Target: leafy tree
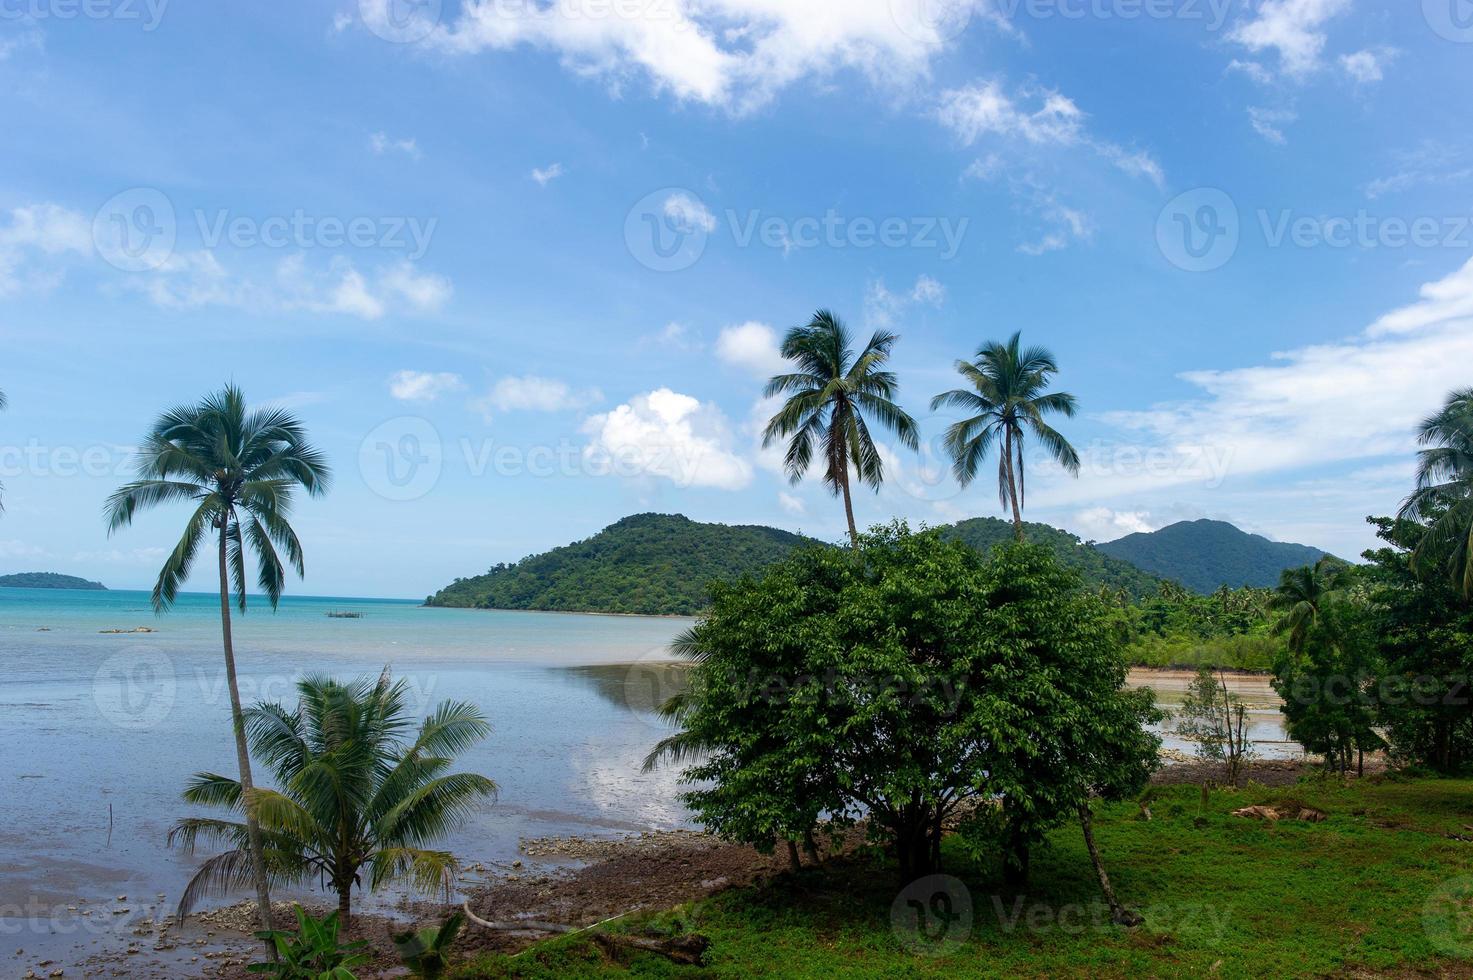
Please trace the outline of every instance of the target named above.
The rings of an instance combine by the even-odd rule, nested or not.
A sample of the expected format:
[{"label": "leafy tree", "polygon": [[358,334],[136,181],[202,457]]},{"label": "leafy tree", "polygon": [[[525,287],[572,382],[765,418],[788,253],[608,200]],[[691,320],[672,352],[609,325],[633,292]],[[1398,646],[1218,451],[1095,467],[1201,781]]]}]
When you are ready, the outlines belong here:
[{"label": "leafy tree", "polygon": [[1021,333],[1015,333],[1006,344],[991,341],[980,348],[974,361],[956,361],[956,368],[971,388],[945,392],[932,399],[932,411],[947,406],[977,413],[947,428],[946,446],[952,458],[954,474],[964,488],[976,478],[981,465],[993,448],[999,448],[999,493],[1003,506],[1011,506],[1017,540],[1023,540],[1022,510],[1026,495],[1023,453],[1026,435],[1030,432],[1062,467],[1077,476],[1081,464],[1077,453],[1067,440],[1044,420],[1047,414],[1060,414],[1072,418],[1078,409],[1075,396],[1062,392],[1045,393],[1058,369],[1054,355],[1043,347],[1021,348]]},{"label": "leafy tree", "polygon": [[1378,675],[1375,647],[1365,622],[1369,611],[1350,602],[1339,593],[1334,593],[1302,627],[1301,639],[1282,654],[1275,666],[1273,686],[1284,702],[1281,707],[1288,735],[1309,751],[1323,755],[1327,767],[1347,774],[1353,762],[1362,771],[1364,751],[1379,749],[1384,744],[1376,731],[1377,719],[1374,698]]},{"label": "leafy tree", "polygon": [[1460,585],[1443,576],[1421,576],[1416,556],[1440,515],[1430,512],[1427,524],[1405,519],[1371,518],[1378,535],[1388,546],[1365,553],[1370,612],[1366,630],[1374,639],[1382,672],[1376,693],[1377,713],[1394,755],[1450,773],[1473,763],[1473,611],[1464,598]]},{"label": "leafy tree", "polygon": [[1255,752],[1247,732],[1247,705],[1234,693],[1229,690],[1224,679],[1210,668],[1203,665],[1189,687],[1180,709],[1176,730],[1182,736],[1195,740],[1197,756],[1205,760],[1223,762],[1226,783],[1231,786],[1238,785],[1246,771],[1247,762]]},{"label": "leafy tree", "polygon": [[257,583],[275,610],[284,587],[285,574],[278,548],[300,577],[305,574],[302,547],[289,521],[295,491],[300,489],[315,497],[326,492],[330,472],[324,457],[308,443],[303,425],[289,413],[272,407],[249,412],[241,389],[231,384],[197,404],[178,407],[161,415],[145,438],[135,462],[140,479],[118,489],[107,500],[106,513],[109,535],[131,524],[138,511],[169,503],[186,503],[193,508],[182,535],[165,562],[151,595],[157,612],[168,610],[190,571],[199,548],[213,532],[216,538],[224,659],[248,835],[248,849],[263,930],[271,930],[268,878],[253,797],[253,783],[235,667],[230,602],[232,591],[242,613],[246,610],[246,558],[249,551],[258,565]]},{"label": "leafy tree", "polygon": [[763,443],[765,448],[781,437],[788,439],[784,466],[793,484],[799,482],[812,464],[816,448],[823,456],[823,481],[835,496],[842,496],[852,545],[859,546],[851,496],[851,467],[861,481],[878,491],[883,481],[883,463],[866,421],[867,416],[891,431],[911,450],[919,449],[918,429],[913,419],[894,402],[898,386],[894,373],[880,369],[889,360],[897,335],[878,330],[856,358],[849,331],[834,313],[820,309],[807,326],[790,329],[781,348],[782,357],[796,363],[797,371],[773,377],[764,389],[764,397],[787,396],[786,401],[765,427]]},{"label": "leafy tree", "polygon": [[[449,772],[454,755],[488,735],[490,727],[474,705],[444,701],[420,724],[412,743],[401,738],[412,729],[407,683],[394,683],[385,675],[346,684],[314,676],[299,682],[299,706],[292,712],[277,704],[257,704],[246,716],[252,751],[274,775],[281,789],[255,789],[255,807],[263,832],[267,872],[277,883],[298,884],[319,879],[337,893],[342,923],[349,923],[353,886],[374,890],[392,880],[406,880],[427,894],[448,886],[457,864],[451,854],[424,846],[445,834],[497,789],[492,781],[480,775]],[[185,890],[178,907],[181,919],[203,895],[223,892],[240,883],[246,870],[247,827],[242,823],[210,818],[186,818],[170,830],[169,843],[192,853],[201,839],[226,843],[233,848],[204,862]],[[199,773],[184,794],[186,802],[241,812],[241,782],[211,773]]]},{"label": "leafy tree", "polygon": [[1440,563],[1465,599],[1473,598],[1473,387],[1452,392],[1441,410],[1425,420],[1420,427],[1419,443],[1430,448],[1420,451],[1416,490],[1403,505],[1398,516],[1403,520],[1427,524],[1427,528],[1416,547],[1415,556],[1420,569],[1431,569]]},{"label": "leafy tree", "polygon": [[299,905],[294,905],[294,911],[298,924],[297,932],[269,930],[258,932],[256,937],[265,941],[275,954],[271,962],[252,964],[246,968],[249,973],[269,974],[279,980],[356,980],[350,968],[370,963],[371,957],[363,951],[369,944],[362,940],[344,944],[339,939],[341,925],[337,911],[319,920],[314,919]]},{"label": "leafy tree", "polygon": [[1092,794],[1115,795],[1143,784],[1155,760],[1156,740],[1142,729],[1154,716],[1149,694],[1123,693],[1126,674],[1101,604],[1041,546],[1009,545],[986,557],[933,531],[915,534],[899,523],[862,536],[857,556],[820,548],[803,549],[762,576],[716,587],[710,614],[691,630],[679,651],[693,662],[691,691],[666,707],[683,730],[657,747],[650,759],[685,762],[686,801],[712,830],[769,851],[777,840],[806,840],[826,814],[835,829],[866,816],[871,832],[889,846],[906,881],[938,869],[943,824],[955,814],[1000,798],[1013,804],[1019,835],[1032,842],[1061,821],[1075,819]]},{"label": "leafy tree", "polygon": [[[1269,600],[1269,609],[1281,615],[1274,627],[1275,634],[1288,634],[1290,652],[1302,653],[1312,630],[1322,627],[1326,606],[1338,589],[1344,568],[1344,564],[1328,556],[1311,566],[1285,570],[1282,574],[1280,583]],[[1326,638],[1333,641],[1333,633]]]},{"label": "leafy tree", "polygon": [[466,914],[458,909],[447,917],[439,927],[430,927],[399,933],[394,936],[394,942],[402,960],[413,976],[436,980],[444,975],[450,964],[450,949],[459,935],[466,921]]}]

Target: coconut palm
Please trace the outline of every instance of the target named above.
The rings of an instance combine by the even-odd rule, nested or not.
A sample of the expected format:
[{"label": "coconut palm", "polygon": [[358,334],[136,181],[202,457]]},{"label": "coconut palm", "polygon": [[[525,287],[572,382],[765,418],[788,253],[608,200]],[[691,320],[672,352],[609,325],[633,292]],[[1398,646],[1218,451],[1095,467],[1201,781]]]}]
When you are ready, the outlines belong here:
[{"label": "coconut palm", "polygon": [[[319,675],[298,683],[299,704],[292,712],[278,704],[260,704],[245,713],[252,753],[273,775],[280,789],[256,788],[253,794],[265,849],[265,868],[274,885],[319,882],[336,893],[342,923],[349,924],[353,886],[372,891],[387,883],[404,879],[426,894],[448,888],[458,864],[450,853],[425,847],[455,828],[482,800],[494,796],[497,786],[485,776],[449,772],[454,755],[488,735],[491,726],[472,704],[444,701],[420,724],[411,742],[410,688],[403,680],[392,682],[386,674],[345,684]],[[202,840],[230,845],[230,849],[203,862],[184,892],[178,910],[181,920],[200,899],[247,883],[250,874],[249,829],[244,822],[198,817],[181,820],[169,833],[169,843],[191,853]],[[183,794],[186,802],[243,813],[243,784],[220,774],[198,773]]]},{"label": "coconut palm", "polygon": [[1064,437],[1046,422],[1044,416],[1057,413],[1072,418],[1078,409],[1075,397],[1069,393],[1045,391],[1058,368],[1053,354],[1043,347],[1021,348],[1021,333],[1015,333],[1006,344],[991,341],[980,348],[974,361],[957,361],[956,368],[971,388],[949,390],[932,400],[932,411],[949,406],[973,414],[949,427],[944,442],[952,459],[954,475],[964,488],[976,478],[982,463],[994,447],[999,447],[999,496],[1004,507],[1011,505],[1016,537],[1023,540],[1022,510],[1027,500],[1023,453],[1026,435],[1031,433],[1060,465],[1076,477],[1081,464],[1077,453]]},{"label": "coconut palm", "polygon": [[[220,609],[225,667],[241,784],[250,803],[253,785],[236,673],[230,605],[232,591],[242,613],[247,608],[246,563],[248,551],[258,564],[257,584],[275,609],[286,581],[280,550],[300,577],[304,572],[302,548],[288,520],[295,491],[301,489],[314,496],[325,493],[330,471],[322,455],[308,444],[302,424],[287,412],[271,408],[248,411],[241,389],[229,384],[197,404],[181,406],[162,414],[148,433],[135,461],[139,479],[118,489],[106,502],[109,535],[129,525],[140,510],[173,502],[193,507],[182,535],[161,569],[152,593],[153,608],[161,614],[172,605],[202,545],[213,534],[217,548]],[[262,929],[271,930],[268,880],[253,806],[246,806],[246,818]]]},{"label": "coconut palm", "polygon": [[1419,443],[1427,448],[1420,451],[1416,489],[1402,506],[1398,517],[1430,525],[1414,555],[1420,569],[1430,570],[1440,563],[1465,598],[1473,598],[1473,388],[1452,391],[1442,410],[1424,420],[1419,429]]},{"label": "coconut palm", "polygon": [[835,496],[842,496],[852,546],[859,547],[851,493],[851,467],[861,481],[878,491],[883,482],[883,463],[866,421],[866,416],[893,432],[908,449],[919,449],[918,429],[914,420],[894,402],[898,385],[894,373],[882,370],[898,337],[887,331],[876,331],[859,356],[854,357],[849,330],[834,313],[820,309],[806,326],[795,327],[787,333],[781,348],[782,357],[795,363],[798,371],[773,377],[766,386],[763,397],[787,396],[785,403],[764,429],[764,448],[780,438],[789,438],[784,466],[793,484],[801,480],[813,461],[816,448],[822,455],[824,468],[823,481]]},{"label": "coconut palm", "polygon": [[1271,595],[1268,605],[1270,610],[1281,614],[1274,627],[1274,634],[1287,634],[1289,649],[1298,655],[1304,651],[1311,629],[1322,622],[1326,605],[1338,590],[1344,569],[1343,564],[1327,555],[1320,559],[1315,565],[1283,570],[1279,584]]}]

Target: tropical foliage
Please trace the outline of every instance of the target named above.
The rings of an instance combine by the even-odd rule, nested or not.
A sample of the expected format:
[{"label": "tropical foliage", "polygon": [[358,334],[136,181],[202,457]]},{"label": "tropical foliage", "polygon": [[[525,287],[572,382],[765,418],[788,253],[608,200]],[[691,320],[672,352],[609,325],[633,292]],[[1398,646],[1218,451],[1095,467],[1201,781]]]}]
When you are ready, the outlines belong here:
[{"label": "tropical foliage", "polygon": [[822,457],[824,485],[843,499],[851,543],[857,548],[859,537],[852,506],[851,471],[877,492],[884,480],[882,459],[866,418],[893,432],[903,445],[912,450],[919,449],[918,429],[913,419],[894,402],[898,386],[894,373],[881,369],[889,359],[897,336],[887,331],[877,331],[856,358],[848,329],[833,313],[821,309],[806,326],[793,328],[784,339],[780,354],[798,370],[771,378],[764,391],[764,397],[786,396],[786,401],[765,427],[763,447],[781,439],[788,439],[784,465],[792,483],[799,483],[814,461],[815,451]]},{"label": "tropical foliage", "polygon": [[[373,889],[403,879],[426,894],[447,888],[457,865],[451,853],[427,848],[497,791],[494,782],[480,775],[450,772],[454,756],[488,735],[489,725],[474,705],[444,701],[414,730],[410,709],[410,690],[404,681],[392,682],[387,673],[378,678],[347,683],[311,676],[298,684],[299,704],[293,711],[276,704],[258,704],[245,717],[253,753],[274,776],[279,789],[255,789],[253,802],[263,834],[267,870],[273,883],[299,885],[320,881],[337,895],[342,923],[350,921],[352,888]],[[247,827],[241,822],[192,816],[180,821],[170,832],[169,843],[192,853],[200,842],[222,843],[231,848],[204,861],[184,892],[178,909],[181,919],[202,898],[242,884],[249,869]],[[188,803],[242,813],[244,796],[240,782],[213,773],[199,773],[183,795]]]},{"label": "tropical foliage", "polygon": [[118,489],[107,499],[106,514],[109,535],[129,525],[140,511],[174,502],[193,508],[181,537],[169,554],[152,591],[154,609],[162,613],[172,605],[202,545],[213,534],[216,545],[224,659],[247,830],[247,846],[262,927],[271,930],[268,873],[252,794],[253,783],[235,665],[229,598],[232,592],[242,613],[247,604],[247,554],[254,556],[258,569],[257,582],[274,610],[284,587],[285,573],[278,548],[300,577],[305,571],[302,547],[289,521],[295,491],[301,489],[314,496],[326,492],[330,471],[324,457],[309,444],[301,422],[277,407],[249,411],[241,389],[229,385],[197,404],[181,406],[162,414],[146,436],[134,462],[140,478]]},{"label": "tropical foliage", "polygon": [[105,591],[106,587],[101,583],[88,580],[73,576],[43,572],[32,572],[0,576],[0,587],[100,591]]},{"label": "tropical foliage", "polygon": [[1044,419],[1049,415],[1075,416],[1077,401],[1071,393],[1046,391],[1058,369],[1054,355],[1043,347],[1021,348],[1021,333],[1015,333],[1006,344],[991,341],[980,348],[974,361],[956,361],[956,369],[969,387],[947,391],[932,399],[932,411],[946,407],[972,414],[948,427],[944,444],[953,461],[953,473],[963,488],[975,480],[985,458],[997,450],[999,496],[1004,507],[1011,507],[1017,539],[1022,540],[1024,531],[1021,513],[1026,502],[1025,443],[1030,434],[1060,466],[1076,476],[1080,468],[1080,457],[1067,440]]},{"label": "tropical foliage", "polygon": [[1272,541],[1259,535],[1249,534],[1226,522],[1199,520],[1170,525],[1153,532],[1136,533],[1097,546],[1103,553],[1128,562],[1145,571],[1176,582],[1200,594],[1209,594],[1220,588],[1274,588],[1284,570],[1312,565],[1325,556],[1325,552],[1303,545]]},{"label": "tropical foliage", "polygon": [[1112,641],[1105,609],[1042,547],[1011,545],[986,557],[933,531],[916,534],[894,524],[862,536],[857,557],[822,548],[803,549],[759,578],[716,587],[711,612],[687,635],[678,649],[694,663],[692,690],[667,704],[666,713],[682,730],[661,744],[648,760],[686,762],[687,802],[707,826],[730,838],[769,850],[781,841],[808,841],[826,814],[833,829],[866,816],[871,830],[894,854],[906,881],[933,872],[939,865],[942,827],[954,814],[992,811],[982,800],[1005,800],[1009,847],[1016,859],[1050,827],[1074,818],[1093,793],[1113,796],[1138,790],[1155,762],[1157,742],[1142,726],[1157,717],[1147,692],[1123,692],[1126,668]]},{"label": "tropical foliage", "polygon": [[1416,489],[1404,504],[1399,515],[1403,519],[1428,525],[1415,551],[1419,569],[1426,571],[1441,566],[1465,598],[1473,598],[1473,388],[1451,392],[1442,410],[1422,422],[1418,441],[1427,448],[1419,453]]},{"label": "tropical foliage", "polygon": [[271,975],[279,980],[356,980],[350,968],[370,963],[371,957],[365,951],[368,942],[361,940],[344,944],[339,938],[342,925],[336,911],[317,921],[299,905],[295,905],[294,910],[298,925],[297,931],[266,930],[256,933],[275,952],[275,958],[268,962],[254,963],[247,967],[247,972]]}]

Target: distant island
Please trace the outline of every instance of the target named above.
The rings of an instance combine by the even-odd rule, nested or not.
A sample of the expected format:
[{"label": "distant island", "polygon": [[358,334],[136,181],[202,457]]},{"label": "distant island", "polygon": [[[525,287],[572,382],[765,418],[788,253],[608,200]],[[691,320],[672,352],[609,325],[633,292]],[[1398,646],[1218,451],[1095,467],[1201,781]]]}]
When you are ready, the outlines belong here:
[{"label": "distant island", "polygon": [[[773,527],[698,523],[684,516],[648,513],[627,517],[587,539],[509,564],[498,564],[483,574],[459,579],[426,599],[426,606],[654,615],[696,615],[706,607],[708,583],[757,573],[801,545],[825,543]],[[1164,580],[1174,581],[1199,594],[1209,594],[1221,586],[1275,586],[1283,570],[1314,563],[1324,552],[1306,546],[1273,542],[1218,521],[1188,522],[1104,544],[1083,541],[1070,532],[1042,524],[1024,523],[1027,541],[1047,547],[1091,587],[1102,587],[1138,600],[1157,595]],[[984,552],[1014,538],[1011,522],[985,516],[942,527],[942,534]]]},{"label": "distant island", "polygon": [[69,590],[106,591],[107,587],[100,583],[73,576],[47,572],[29,572],[0,576],[0,587]]}]

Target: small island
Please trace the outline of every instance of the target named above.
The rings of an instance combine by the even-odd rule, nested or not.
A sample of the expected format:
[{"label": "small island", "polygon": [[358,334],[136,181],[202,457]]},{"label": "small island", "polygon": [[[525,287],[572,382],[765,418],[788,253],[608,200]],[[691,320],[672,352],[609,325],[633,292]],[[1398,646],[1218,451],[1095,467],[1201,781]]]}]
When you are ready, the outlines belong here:
[{"label": "small island", "polygon": [[106,591],[106,586],[100,583],[73,576],[47,572],[30,572],[0,576],[0,587],[40,589]]}]

